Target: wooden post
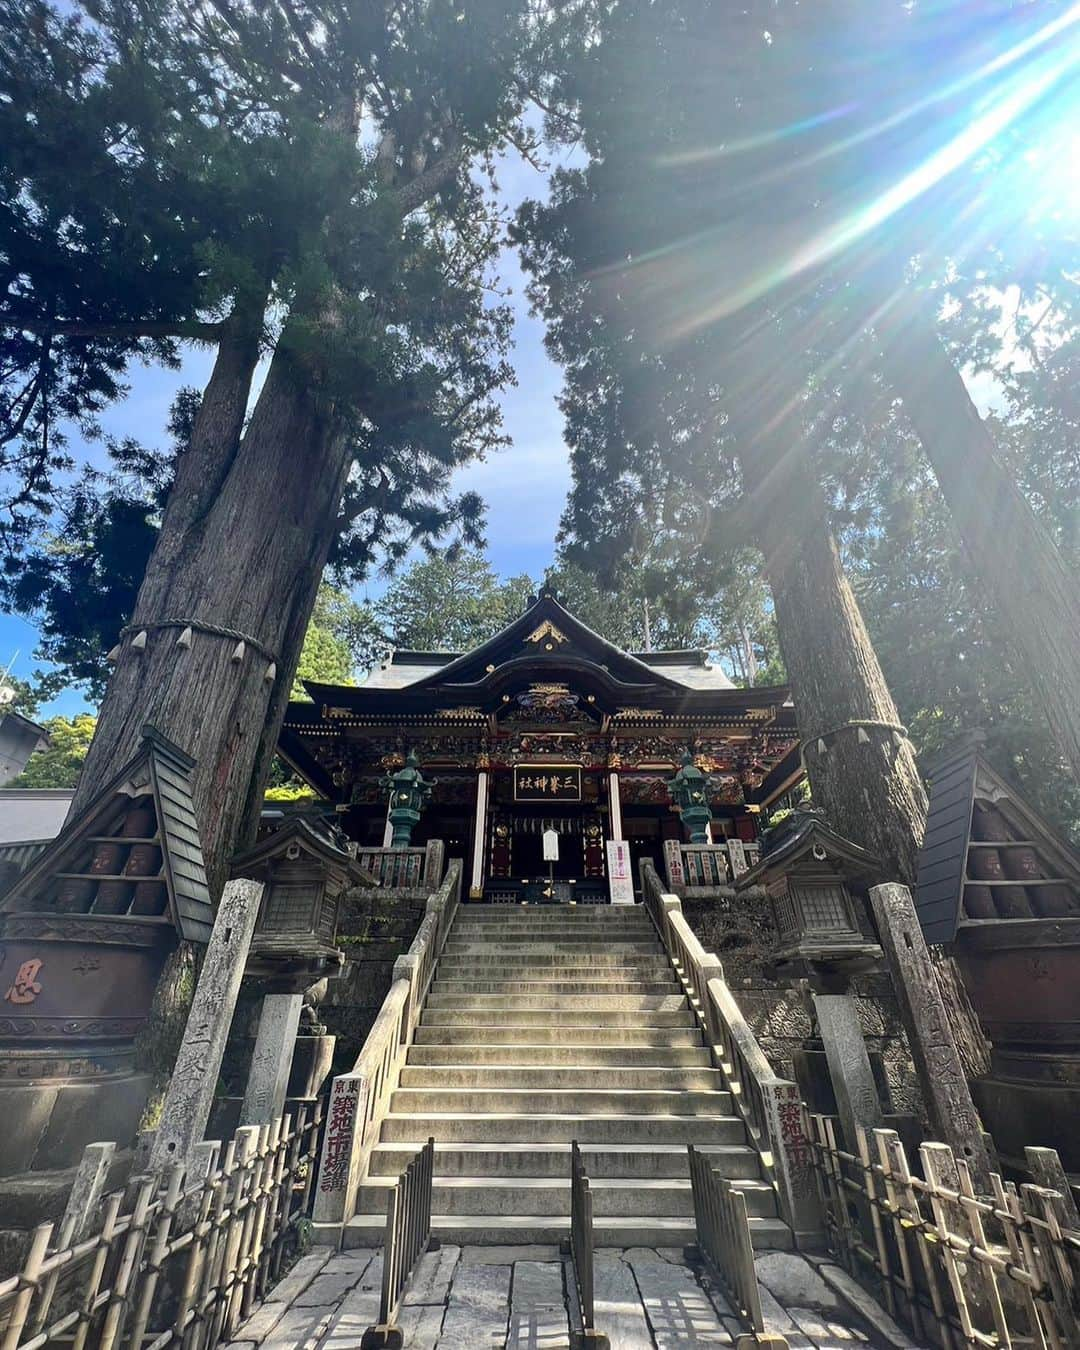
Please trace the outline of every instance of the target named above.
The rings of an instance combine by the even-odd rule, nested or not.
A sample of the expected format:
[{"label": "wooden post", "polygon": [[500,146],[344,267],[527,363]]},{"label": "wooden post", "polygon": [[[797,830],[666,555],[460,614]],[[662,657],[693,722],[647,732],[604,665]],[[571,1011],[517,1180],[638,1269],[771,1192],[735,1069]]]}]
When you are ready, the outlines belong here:
[{"label": "wooden post", "polygon": [[474,900],[482,899],[483,893],[484,858],[487,829],[488,771],[480,770],[477,775],[477,789],[475,815],[475,829],[473,847],[472,872],[469,897]]},{"label": "wooden post", "polygon": [[623,837],[623,831],[621,811],[621,797],[618,770],[611,769],[608,774],[609,802],[609,818],[610,838],[615,841],[621,841]]},{"label": "wooden post", "polygon": [[1074,1229],[1080,1229],[1080,1224],[1075,1197],[1057,1151],[1053,1148],[1027,1146],[1024,1150],[1025,1163],[1034,1183],[1039,1187],[1059,1192],[1062,1197],[1068,1226]]},{"label": "wooden post", "polygon": [[879,939],[887,959],[918,1076],[932,1136],[949,1145],[968,1165],[979,1193],[989,1194],[991,1168],[980,1121],[973,1102],[931,960],[908,888],[892,882],[869,889]]},{"label": "wooden post", "polygon": [[161,1119],[151,1151],[150,1170],[159,1172],[177,1162],[187,1166],[205,1131],[260,904],[263,884],[240,878],[226,883],[187,1020],[184,1036],[165,1098]]}]

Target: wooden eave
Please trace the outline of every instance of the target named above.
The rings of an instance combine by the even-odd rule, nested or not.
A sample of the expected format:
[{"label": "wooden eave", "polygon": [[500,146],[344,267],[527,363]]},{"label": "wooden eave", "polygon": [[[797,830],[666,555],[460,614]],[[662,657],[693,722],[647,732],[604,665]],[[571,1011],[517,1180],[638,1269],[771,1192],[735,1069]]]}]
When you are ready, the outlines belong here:
[{"label": "wooden eave", "polygon": [[540,665],[556,666],[561,656],[564,660],[577,647],[580,656],[609,669],[613,677],[628,684],[653,685],[677,689],[681,687],[662,673],[620,649],[596,633],[567,610],[548,592],[541,592],[539,599],[502,630],[482,645],[420,680],[413,688],[476,682],[490,664],[498,665],[521,654],[521,646],[545,621],[551,623],[571,646],[568,650],[558,641],[550,653],[539,647],[532,654]]},{"label": "wooden eave", "polygon": [[280,854],[293,842],[336,874],[349,880],[353,886],[376,887],[379,883],[346,852],[333,844],[323,833],[301,817],[290,817],[251,849],[234,857],[230,863],[230,875],[234,877],[259,877]]},{"label": "wooden eave", "polygon": [[926,831],[918,859],[915,905],[926,940],[935,943],[951,943],[962,926],[1017,922],[997,919],[970,921],[963,918],[963,900],[971,838],[973,807],[980,797],[994,803],[1022,838],[1033,840],[1036,848],[1052,863],[1059,876],[1080,887],[1080,854],[1051,830],[1029,805],[981,756],[977,743],[969,741],[935,761],[929,769],[930,789]]},{"label": "wooden eave", "polygon": [[767,854],[753,867],[739,877],[735,884],[737,889],[767,883],[775,874],[788,871],[818,843],[827,851],[829,863],[835,861],[844,869],[862,876],[875,876],[881,872],[881,864],[873,854],[838,834],[821,820],[808,820],[788,838]]}]

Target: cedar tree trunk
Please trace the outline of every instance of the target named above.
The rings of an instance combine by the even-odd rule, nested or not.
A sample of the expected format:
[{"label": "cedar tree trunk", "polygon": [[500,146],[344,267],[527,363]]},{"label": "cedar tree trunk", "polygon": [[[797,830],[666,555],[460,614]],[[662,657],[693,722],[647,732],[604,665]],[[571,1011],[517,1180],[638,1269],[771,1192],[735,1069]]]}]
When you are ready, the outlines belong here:
[{"label": "cedar tree trunk", "polygon": [[[336,433],[332,410],[320,404],[305,373],[282,342],[275,355],[245,434],[238,436],[258,347],[221,352],[199,417],[213,429],[182,457],[180,471],[103,706],[72,810],[78,811],[136,748],[143,724],[150,723],[196,758],[195,803],[212,892],[217,896],[226,877],[228,856],[245,824],[254,822],[318,586],[332,542],[349,461],[346,439]],[[181,628],[164,624],[192,626],[192,645],[187,650],[176,645]],[[148,634],[144,650],[134,650],[131,640],[139,629]],[[246,641],[242,657],[235,659],[239,640]]]},{"label": "cedar tree trunk", "polygon": [[879,325],[884,342],[886,374],[901,399],[932,466],[979,586],[1006,622],[1013,644],[1046,713],[1057,746],[1076,778],[1080,781],[1080,581],[996,455],[992,437],[976,410],[960,374],[923,312],[905,306],[895,320]]},{"label": "cedar tree trunk", "polygon": [[[735,434],[744,480],[774,602],[778,640],[788,674],[813,797],[836,829],[877,856],[899,881],[914,887],[918,852],[925,828],[927,801],[910,742],[902,737],[899,746],[885,727],[900,720],[850,584],[844,574],[817,479],[809,464],[797,399],[786,400],[777,373],[777,356],[766,328],[729,346],[727,376],[729,425]],[[954,960],[938,948],[931,951],[965,1071],[973,1078],[989,1071],[988,1048]],[[866,741],[860,738],[854,721],[886,724],[865,727]],[[826,740],[826,754],[816,751],[819,739]]]}]

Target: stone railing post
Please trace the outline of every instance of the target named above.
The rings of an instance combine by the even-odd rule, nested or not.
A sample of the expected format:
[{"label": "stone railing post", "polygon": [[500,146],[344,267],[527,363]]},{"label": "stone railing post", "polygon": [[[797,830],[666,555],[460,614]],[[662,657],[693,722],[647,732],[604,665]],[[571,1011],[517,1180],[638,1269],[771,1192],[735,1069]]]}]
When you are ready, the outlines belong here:
[{"label": "stone railing post", "polygon": [[805,1133],[801,1095],[796,1083],[774,1077],[760,1084],[769,1147],[771,1151],[782,1216],[792,1229],[797,1250],[818,1249],[824,1242],[824,1225],[811,1145]]},{"label": "stone railing post", "polygon": [[370,1089],[370,1078],[365,1072],[354,1072],[337,1076],[333,1081],[323,1138],[313,1207],[314,1237],[316,1242],[339,1244],[343,1226],[354,1213],[357,1188],[366,1160],[362,1146]]},{"label": "stone railing post", "polygon": [[445,863],[445,844],[443,840],[434,839],[428,841],[425,847],[425,853],[422,880],[421,884],[435,888],[439,887],[444,879]]},{"label": "stone railing post", "polygon": [[408,983],[409,989],[403,1025],[409,1038],[419,1014],[417,981],[420,962],[419,956],[410,952],[398,956],[392,970],[392,984],[405,979]]}]

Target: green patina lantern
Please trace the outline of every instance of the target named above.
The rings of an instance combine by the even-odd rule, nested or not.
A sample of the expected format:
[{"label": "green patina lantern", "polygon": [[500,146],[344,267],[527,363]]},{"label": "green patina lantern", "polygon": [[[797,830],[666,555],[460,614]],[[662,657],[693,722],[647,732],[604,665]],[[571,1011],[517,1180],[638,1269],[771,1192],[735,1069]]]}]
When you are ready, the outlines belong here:
[{"label": "green patina lantern", "polygon": [[438,780],[425,781],[420,769],[419,762],[415,749],[410,749],[404,766],[395,773],[384,777],[380,783],[381,788],[389,794],[389,817],[392,829],[391,847],[404,848],[409,846],[412,834]]},{"label": "green patina lantern", "polygon": [[707,830],[712,818],[709,802],[709,778],[694,762],[691,752],[687,749],[682,756],[681,766],[673,778],[667,781],[666,785],[674,808],[680,814],[691,843],[708,843]]}]

